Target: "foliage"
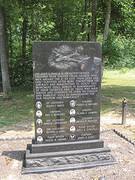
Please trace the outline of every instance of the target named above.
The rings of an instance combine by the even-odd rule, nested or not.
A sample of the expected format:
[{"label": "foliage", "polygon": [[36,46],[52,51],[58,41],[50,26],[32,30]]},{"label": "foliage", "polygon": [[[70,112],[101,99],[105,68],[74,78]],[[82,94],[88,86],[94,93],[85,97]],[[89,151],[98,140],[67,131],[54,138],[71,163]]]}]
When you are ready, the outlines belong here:
[{"label": "foliage", "polygon": [[[92,1],[88,0],[52,0],[54,1],[43,0],[39,1],[39,0],[28,1],[22,0],[0,0],[0,4],[6,7],[7,32],[8,38],[8,44],[7,46],[9,57],[10,76],[12,85],[28,84],[26,83],[32,82],[32,41],[59,41],[63,40],[68,41],[83,41],[87,40],[88,33],[90,33],[90,27],[92,23],[92,13],[91,11]],[[134,22],[135,16],[135,5],[134,0],[112,0],[111,20],[110,27],[109,35],[107,40],[103,46],[103,52],[104,64],[107,66],[116,68],[117,67],[135,67],[135,26]],[[100,0],[102,1],[98,1],[97,24],[97,29],[94,30],[97,31],[97,39],[102,41],[103,34],[105,22],[105,0]]]},{"label": "foliage", "polygon": [[107,66],[115,68],[122,68],[126,67],[130,68],[135,67],[135,49],[134,45],[135,43],[135,39],[127,38],[124,37],[119,35],[118,37],[115,37],[113,32],[109,34],[109,37],[105,44],[104,43],[103,50],[104,64]]},{"label": "foliage", "polygon": [[107,40],[103,46],[103,50],[104,64],[110,67],[117,68],[129,67],[130,68],[135,67],[135,21],[134,22],[135,14],[135,6],[134,1],[130,0],[128,2],[124,0],[120,1],[119,0],[115,0],[113,1],[112,2],[112,6],[111,19],[110,30],[109,35]]}]

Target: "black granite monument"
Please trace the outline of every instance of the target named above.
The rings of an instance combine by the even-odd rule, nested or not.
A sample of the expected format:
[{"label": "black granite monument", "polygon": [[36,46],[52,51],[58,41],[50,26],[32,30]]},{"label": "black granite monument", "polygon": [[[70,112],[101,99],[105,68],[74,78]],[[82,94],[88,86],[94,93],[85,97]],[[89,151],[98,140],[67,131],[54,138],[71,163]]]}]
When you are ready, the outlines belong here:
[{"label": "black granite monument", "polygon": [[109,152],[110,152],[109,148],[104,147],[104,143],[100,138],[100,97],[101,75],[101,44],[94,42],[33,42],[33,67],[34,89],[35,138],[30,146],[28,144],[23,165],[23,169],[22,173],[32,173],[74,169],[83,168],[94,167],[94,166],[111,164],[115,163],[115,161]]}]

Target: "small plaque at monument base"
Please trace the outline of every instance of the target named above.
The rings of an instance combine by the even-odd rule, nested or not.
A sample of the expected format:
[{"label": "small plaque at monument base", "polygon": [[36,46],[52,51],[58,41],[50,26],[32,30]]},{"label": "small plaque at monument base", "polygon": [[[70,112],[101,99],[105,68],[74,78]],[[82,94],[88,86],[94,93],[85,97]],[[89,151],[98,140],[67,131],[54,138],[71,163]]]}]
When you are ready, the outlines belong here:
[{"label": "small plaque at monument base", "polygon": [[67,170],[92,167],[102,165],[112,164],[116,162],[110,154],[110,150],[104,146],[104,142],[100,138],[100,97],[101,75],[101,44],[94,42],[33,42],[33,70],[34,94],[35,139],[33,139],[32,144],[27,146],[26,154],[24,160],[22,173],[30,173],[45,172],[63,170]]}]

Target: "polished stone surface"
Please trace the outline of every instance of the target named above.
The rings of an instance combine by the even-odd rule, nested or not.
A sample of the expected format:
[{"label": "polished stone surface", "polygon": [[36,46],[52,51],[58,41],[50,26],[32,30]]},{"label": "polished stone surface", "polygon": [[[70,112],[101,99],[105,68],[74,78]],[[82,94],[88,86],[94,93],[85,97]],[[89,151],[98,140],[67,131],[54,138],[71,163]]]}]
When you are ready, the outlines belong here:
[{"label": "polished stone surface", "polygon": [[40,144],[41,143],[69,142],[81,141],[90,140],[94,140],[99,139],[100,121],[100,99],[101,69],[101,44],[92,42],[34,42],[33,45],[34,83],[35,105],[35,142]]}]

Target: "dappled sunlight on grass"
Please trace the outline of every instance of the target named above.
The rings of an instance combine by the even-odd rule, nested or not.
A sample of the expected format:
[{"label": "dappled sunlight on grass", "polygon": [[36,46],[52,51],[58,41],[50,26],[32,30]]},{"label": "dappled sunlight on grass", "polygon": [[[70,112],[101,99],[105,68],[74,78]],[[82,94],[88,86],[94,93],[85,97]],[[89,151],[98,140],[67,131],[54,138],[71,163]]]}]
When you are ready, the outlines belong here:
[{"label": "dappled sunlight on grass", "polygon": [[127,70],[127,72],[123,73],[125,72],[121,72],[121,70],[104,70],[103,75],[102,85],[110,85],[125,86],[134,86],[135,82],[135,69],[131,69],[133,70]]},{"label": "dappled sunlight on grass", "polygon": [[28,97],[34,97],[34,95],[32,94],[28,95],[26,96]]},{"label": "dappled sunlight on grass", "polygon": [[115,78],[111,77],[113,78],[103,79],[102,84],[103,85],[108,85],[106,86],[110,85],[114,84],[112,85],[123,86],[133,86],[133,85],[135,82],[135,77],[133,78],[128,77],[122,78],[119,77]]},{"label": "dappled sunlight on grass", "polygon": [[[128,102],[129,106],[131,104],[135,104],[135,69],[131,70],[127,70],[125,73],[120,71],[112,70],[111,71],[105,70],[105,71],[102,82],[101,99],[101,111],[102,113],[106,113],[111,111],[114,113],[120,113],[121,111],[121,104],[123,99],[126,98]],[[134,112],[135,110],[135,109],[133,110]]]},{"label": "dappled sunlight on grass", "polygon": [[123,68],[118,70],[108,69],[104,69],[103,73],[104,77],[112,75],[115,77],[116,75],[116,77],[121,76],[123,77],[128,76],[133,77],[131,76],[135,77],[135,68],[131,69],[125,68]]}]

